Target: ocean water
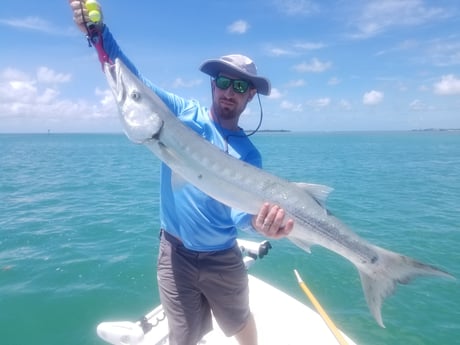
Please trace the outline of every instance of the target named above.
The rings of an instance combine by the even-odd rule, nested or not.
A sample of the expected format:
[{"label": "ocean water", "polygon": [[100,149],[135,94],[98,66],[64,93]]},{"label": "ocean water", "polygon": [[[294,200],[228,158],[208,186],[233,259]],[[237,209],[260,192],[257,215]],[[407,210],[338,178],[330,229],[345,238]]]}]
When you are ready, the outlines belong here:
[{"label": "ocean water", "polygon": [[[136,320],[159,303],[155,274],[155,266],[158,244],[158,184],[159,162],[146,148],[132,144],[121,134],[92,135],[78,134],[25,135],[1,134],[0,143],[0,344],[5,345],[102,345],[94,329],[99,322],[110,320]],[[458,279],[420,278],[406,286],[400,286],[395,294],[385,301],[382,312],[386,328],[381,328],[374,322],[365,303],[357,271],[348,261],[320,247],[314,247],[311,254],[305,253],[286,240],[271,241],[274,248],[270,254],[253,267],[252,273],[308,304],[294,277],[293,269],[297,269],[335,323],[360,345],[407,344],[437,345],[459,343],[460,336],[460,132],[360,132],[355,133],[262,133],[253,137],[263,155],[266,170],[290,180],[325,184],[335,188],[328,200],[328,208],[356,232],[373,243],[440,267],[454,275]],[[273,317],[290,318],[275,312]]]}]

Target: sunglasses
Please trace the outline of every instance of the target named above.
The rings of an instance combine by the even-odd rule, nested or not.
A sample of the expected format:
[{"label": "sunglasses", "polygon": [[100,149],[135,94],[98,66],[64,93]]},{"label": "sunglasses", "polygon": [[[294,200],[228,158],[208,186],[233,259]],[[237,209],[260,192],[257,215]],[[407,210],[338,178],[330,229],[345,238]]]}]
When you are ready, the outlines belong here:
[{"label": "sunglasses", "polygon": [[215,85],[220,89],[225,90],[229,88],[231,84],[232,85],[233,91],[237,93],[244,93],[248,90],[251,85],[251,83],[245,80],[237,79],[232,79],[227,77],[221,76],[219,76],[215,78]]}]

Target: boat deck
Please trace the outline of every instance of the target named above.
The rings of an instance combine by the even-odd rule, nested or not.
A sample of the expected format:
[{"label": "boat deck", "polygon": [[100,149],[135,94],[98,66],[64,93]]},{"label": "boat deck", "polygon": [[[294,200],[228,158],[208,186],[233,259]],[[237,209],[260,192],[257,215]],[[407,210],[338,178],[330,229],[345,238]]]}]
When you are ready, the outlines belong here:
[{"label": "boat deck", "polygon": [[[292,297],[250,274],[249,278],[250,290],[250,305],[257,324],[259,344],[270,345],[289,345],[300,344],[335,345],[339,344],[334,336],[320,316],[314,311]],[[151,323],[157,325],[143,337],[141,345],[151,345],[168,344],[167,337],[167,320],[157,322],[157,317],[160,321],[164,316],[160,306],[148,316]],[[238,344],[233,337],[227,338],[214,321],[214,330],[207,334],[199,344],[217,345]],[[349,345],[356,345],[353,341],[344,334]]]}]

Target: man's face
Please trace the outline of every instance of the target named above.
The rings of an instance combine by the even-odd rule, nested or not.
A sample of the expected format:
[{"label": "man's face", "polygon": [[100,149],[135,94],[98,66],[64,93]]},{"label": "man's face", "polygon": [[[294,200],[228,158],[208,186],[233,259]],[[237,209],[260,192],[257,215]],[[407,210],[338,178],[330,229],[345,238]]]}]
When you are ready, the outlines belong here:
[{"label": "man's face", "polygon": [[231,82],[228,88],[224,89],[219,88],[216,84],[216,80],[212,80],[213,100],[213,105],[214,115],[219,119],[225,121],[236,121],[235,126],[238,122],[239,117],[244,110],[247,104],[254,96],[257,91],[253,88],[249,87],[248,90],[243,93],[236,92],[233,87],[234,80],[240,80],[240,78],[222,73],[218,77],[225,77],[231,79]]}]

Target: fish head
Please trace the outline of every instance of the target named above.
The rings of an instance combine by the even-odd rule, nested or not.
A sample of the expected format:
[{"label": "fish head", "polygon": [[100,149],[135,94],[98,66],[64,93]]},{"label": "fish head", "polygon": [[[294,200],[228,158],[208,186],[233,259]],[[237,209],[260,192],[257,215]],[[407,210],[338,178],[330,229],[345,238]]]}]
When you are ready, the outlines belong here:
[{"label": "fish head", "polygon": [[165,106],[153,92],[135,75],[126,66],[120,59],[116,59],[114,64],[104,64],[104,71],[110,88],[116,101],[122,126],[125,133],[130,140],[135,143],[142,144],[156,137],[163,126],[163,122],[159,114]]}]

